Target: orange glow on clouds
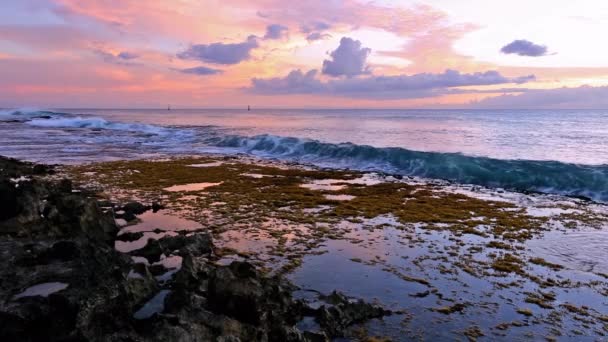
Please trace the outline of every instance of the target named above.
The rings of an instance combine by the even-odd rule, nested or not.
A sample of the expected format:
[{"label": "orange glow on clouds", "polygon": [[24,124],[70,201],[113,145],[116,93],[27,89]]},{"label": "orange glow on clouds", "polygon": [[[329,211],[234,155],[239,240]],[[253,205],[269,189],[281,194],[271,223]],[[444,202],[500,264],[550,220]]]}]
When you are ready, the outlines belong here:
[{"label": "orange glow on clouds", "polygon": [[[19,14],[31,21],[0,25],[0,90],[0,106],[38,105],[67,107],[72,106],[127,107],[164,105],[169,102],[182,107],[228,107],[249,104],[271,107],[423,107],[467,106],[470,102],[502,94],[512,88],[546,89],[587,84],[598,86],[608,84],[608,67],[579,65],[543,68],[540,57],[509,57],[502,60],[517,60],[516,66],[486,59],[508,41],[497,41],[495,47],[487,43],[477,48],[489,50],[478,55],[471,49],[470,36],[482,31],[508,32],[508,27],[489,27],[488,22],[474,22],[479,17],[451,4],[444,6],[443,1],[428,1],[429,5],[413,4],[409,1],[382,2],[312,0],[297,2],[274,0],[247,1],[191,0],[162,1],[116,0],[40,0],[37,6],[15,5],[5,10],[0,19]],[[269,79],[283,77],[293,70],[318,70],[317,79],[323,83],[341,78],[321,74],[323,63],[338,46],[342,37],[353,38],[372,50],[366,61],[370,74],[358,75],[354,78],[406,75],[423,73],[440,74],[449,68],[467,74],[495,70],[507,78],[534,74],[537,81],[521,84],[471,85],[472,93],[397,98],[295,93],[262,95],[248,91],[253,78]],[[219,47],[213,43],[231,44],[230,49],[247,40],[250,35],[256,35],[257,46],[237,63],[222,64],[204,54],[216,53],[220,59],[226,56],[213,50]],[[278,39],[264,38],[268,25],[280,25],[286,28],[286,35]],[[198,58],[180,59],[179,54],[193,46],[210,47]],[[464,40],[470,54],[454,47]]]}]

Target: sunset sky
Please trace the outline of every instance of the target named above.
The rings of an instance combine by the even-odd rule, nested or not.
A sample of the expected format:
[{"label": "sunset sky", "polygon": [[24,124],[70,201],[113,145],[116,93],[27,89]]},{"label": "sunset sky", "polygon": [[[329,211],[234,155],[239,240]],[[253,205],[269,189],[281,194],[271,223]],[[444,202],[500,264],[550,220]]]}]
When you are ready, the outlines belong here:
[{"label": "sunset sky", "polygon": [[268,0],[251,1],[237,0],[2,0],[0,15],[0,107],[103,107],[107,108],[164,107],[243,107],[249,104],[256,107],[435,108],[608,108],[608,44],[604,41],[608,28],[608,1],[602,0],[499,0],[361,1],[314,0],[300,1]]}]

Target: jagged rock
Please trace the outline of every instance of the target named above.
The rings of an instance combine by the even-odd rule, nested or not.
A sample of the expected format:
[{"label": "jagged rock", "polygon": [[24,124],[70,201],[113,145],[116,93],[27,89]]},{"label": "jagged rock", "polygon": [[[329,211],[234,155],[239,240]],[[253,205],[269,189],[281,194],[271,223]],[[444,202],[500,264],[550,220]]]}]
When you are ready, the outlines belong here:
[{"label": "jagged rock", "polygon": [[380,307],[372,305],[361,300],[352,301],[344,295],[335,291],[323,299],[331,305],[324,305],[317,310],[316,320],[327,333],[332,337],[339,337],[344,335],[346,328],[356,323],[363,322],[370,319],[382,317],[391,313],[391,312]]},{"label": "jagged rock", "polygon": [[138,202],[130,202],[126,204],[121,208],[126,212],[133,213],[133,214],[138,215],[142,214],[146,211],[150,209],[150,207],[142,204]]},{"label": "jagged rock", "polygon": [[151,207],[154,213],[158,212],[158,211],[163,209],[165,208],[160,202],[156,201],[154,201]]},{"label": "jagged rock", "polygon": [[[150,241],[147,246],[130,254],[146,257],[150,262],[159,261],[161,254],[182,256],[182,266],[172,280],[160,287],[153,275],[167,270],[161,265],[134,264],[130,257],[115,251],[114,244],[118,230],[114,220],[112,206],[104,210],[96,200],[73,190],[70,180],[48,181],[35,177],[33,173],[46,171],[41,169],[34,171],[32,165],[0,157],[0,260],[0,337],[0,341],[281,341],[293,342],[327,341],[327,335],[338,336],[351,324],[386,314],[384,310],[362,302],[351,303],[345,296],[336,293],[325,299],[333,305],[316,310],[304,308],[302,303],[292,299],[293,286],[282,278],[264,276],[250,263],[236,261],[226,267],[212,263],[214,247],[211,235],[202,233],[181,234]],[[315,314],[325,332],[304,334],[294,327],[304,311]],[[135,319],[133,315],[160,291],[165,295],[161,311],[143,319]],[[137,202],[130,202],[122,209],[133,215],[150,209]],[[121,235],[121,239],[142,238],[139,233]],[[47,292],[34,292],[32,287],[47,286]]]},{"label": "jagged rock", "polygon": [[330,341],[326,334],[323,332],[314,332],[306,331],[302,334],[306,340],[310,342],[328,342]]},{"label": "jagged rock", "polygon": [[[56,182],[29,178],[34,172],[33,168],[29,165],[0,157],[0,184],[11,185],[14,191],[2,193],[3,208],[9,208],[0,217],[0,257],[3,261],[0,265],[0,341],[85,340],[100,341],[114,331],[123,329],[122,319],[128,316],[136,300],[128,293],[125,280],[128,272],[130,260],[113,249],[114,234],[118,231],[111,214],[102,212],[94,200],[77,193],[72,193],[71,182],[66,180]],[[60,288],[47,292],[33,292],[33,288],[43,288],[49,284],[60,284]],[[10,178],[23,180],[16,183]],[[128,325],[128,318],[124,324]]]},{"label": "jagged rock", "polygon": [[137,304],[141,303],[158,291],[159,289],[158,285],[147,265],[142,263],[133,264],[133,270],[127,275],[127,290],[133,303]]},{"label": "jagged rock", "polygon": [[178,251],[177,255],[185,255],[189,254],[196,255],[210,254],[213,250],[213,244],[211,236],[208,234],[195,234],[186,236],[185,235],[165,236],[158,240],[150,239],[145,247],[131,252],[131,255],[144,257],[151,263],[159,261],[162,254],[168,255],[174,251]]},{"label": "jagged rock", "polygon": [[129,242],[138,240],[144,236],[144,232],[126,232],[119,235],[117,235],[116,240],[125,242]]}]

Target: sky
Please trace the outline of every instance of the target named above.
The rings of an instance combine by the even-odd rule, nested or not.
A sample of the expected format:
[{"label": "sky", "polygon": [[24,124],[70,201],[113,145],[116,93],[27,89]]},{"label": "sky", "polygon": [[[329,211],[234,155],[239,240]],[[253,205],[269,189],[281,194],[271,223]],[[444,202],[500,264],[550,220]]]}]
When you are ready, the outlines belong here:
[{"label": "sky", "polygon": [[608,108],[608,47],[603,36],[608,30],[608,1],[602,0],[437,0],[421,1],[399,0],[318,0],[296,1],[272,0],[2,0],[0,15],[0,107],[91,108],[162,108],[170,104],[175,108],[241,108],[247,106],[273,108]]}]

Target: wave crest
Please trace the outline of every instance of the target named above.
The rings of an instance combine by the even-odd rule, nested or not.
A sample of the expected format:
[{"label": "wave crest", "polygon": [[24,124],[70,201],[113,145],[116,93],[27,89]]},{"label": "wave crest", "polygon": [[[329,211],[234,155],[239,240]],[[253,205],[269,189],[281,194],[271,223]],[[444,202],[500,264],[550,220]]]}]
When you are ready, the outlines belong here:
[{"label": "wave crest", "polygon": [[163,127],[153,125],[136,123],[127,123],[111,122],[102,118],[94,117],[70,117],[68,118],[38,119],[34,119],[27,122],[27,124],[40,127],[73,128],[103,129],[146,133],[159,135],[168,133],[168,129]]},{"label": "wave crest", "polygon": [[217,146],[239,148],[248,153],[270,157],[285,158],[326,165],[364,170],[376,170],[404,175],[448,180],[460,183],[504,188],[520,191],[533,191],[586,197],[601,201],[608,201],[608,165],[582,165],[550,161],[514,160],[503,160],[484,157],[476,157],[455,153],[422,152],[393,147],[383,148],[348,143],[338,144],[325,143],[314,140],[266,135],[252,137],[228,136],[215,143]]}]

